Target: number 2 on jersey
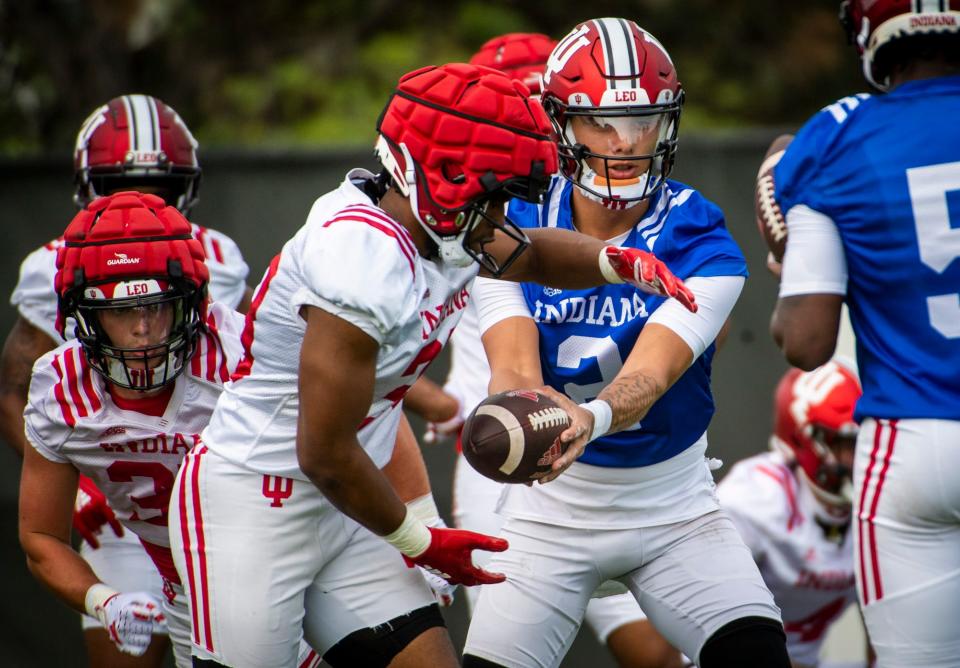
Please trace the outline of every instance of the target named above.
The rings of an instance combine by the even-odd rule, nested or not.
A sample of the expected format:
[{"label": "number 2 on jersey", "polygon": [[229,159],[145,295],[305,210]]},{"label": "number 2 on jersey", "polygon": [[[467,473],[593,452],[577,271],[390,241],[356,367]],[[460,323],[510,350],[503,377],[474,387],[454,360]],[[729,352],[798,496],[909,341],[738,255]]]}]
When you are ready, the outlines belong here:
[{"label": "number 2 on jersey", "polygon": [[[921,261],[940,275],[960,256],[960,227],[951,226],[948,192],[960,192],[960,161],[907,169],[906,173]],[[930,296],[926,298],[931,327],[947,338],[960,338],[960,293],[953,293]]]}]

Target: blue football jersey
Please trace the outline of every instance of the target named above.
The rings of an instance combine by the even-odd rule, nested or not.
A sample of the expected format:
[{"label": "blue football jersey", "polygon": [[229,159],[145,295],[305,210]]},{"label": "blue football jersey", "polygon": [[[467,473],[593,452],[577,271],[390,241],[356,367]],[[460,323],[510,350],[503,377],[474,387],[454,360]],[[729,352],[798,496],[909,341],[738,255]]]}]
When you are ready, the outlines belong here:
[{"label": "blue football jersey", "polygon": [[[664,302],[664,298],[642,293],[627,285],[611,285],[583,290],[563,290],[526,282],[520,286],[539,331],[541,364],[545,382],[579,402],[592,400],[619,372],[650,315]],[[743,255],[727,231],[721,210],[694,190],[678,182],[670,181],[651,199],[650,208],[619,245],[653,251],[679,278],[748,275]],[[654,405],[642,421],[632,428],[590,442],[580,462],[607,467],[637,467],[658,463],[678,454],[696,442],[706,430],[715,409],[710,386],[711,361],[715,349],[713,343]],[[571,212],[572,183],[555,176],[541,206],[512,199],[509,208],[510,218],[522,228],[551,227],[574,229]]]},{"label": "blue football jersey", "polygon": [[960,76],[906,82],[886,95],[848,97],[823,109],[802,128],[775,169],[776,198],[783,212],[802,204],[833,219],[843,243],[849,275],[846,298],[857,343],[857,357],[864,393],[857,407],[856,417],[960,419],[960,154]]}]

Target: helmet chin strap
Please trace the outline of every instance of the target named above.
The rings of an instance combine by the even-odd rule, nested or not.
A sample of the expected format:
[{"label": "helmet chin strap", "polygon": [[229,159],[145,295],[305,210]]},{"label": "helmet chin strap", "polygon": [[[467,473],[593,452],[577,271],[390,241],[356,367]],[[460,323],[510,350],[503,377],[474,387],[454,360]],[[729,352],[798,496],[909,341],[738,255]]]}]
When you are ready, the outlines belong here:
[{"label": "helmet chin strap", "polygon": [[463,241],[470,230],[465,228],[455,236],[440,236],[421,217],[418,202],[418,192],[414,162],[405,143],[400,142],[399,147],[402,154],[405,167],[401,169],[387,140],[381,135],[376,142],[376,152],[384,168],[389,171],[400,191],[408,200],[412,213],[430,238],[437,246],[440,260],[446,264],[459,268],[466,268],[477,261],[464,250]]}]

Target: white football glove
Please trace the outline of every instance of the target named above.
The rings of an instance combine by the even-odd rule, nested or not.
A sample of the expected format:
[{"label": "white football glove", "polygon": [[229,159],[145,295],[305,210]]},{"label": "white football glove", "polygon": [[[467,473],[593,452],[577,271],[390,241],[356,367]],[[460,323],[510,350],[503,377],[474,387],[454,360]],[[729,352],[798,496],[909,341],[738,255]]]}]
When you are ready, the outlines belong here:
[{"label": "white football glove", "polygon": [[422,439],[424,444],[428,445],[432,445],[445,442],[451,439],[456,439],[465,421],[463,417],[458,413],[454,418],[440,423],[428,422]]},{"label": "white football glove", "polygon": [[150,644],[155,626],[165,621],[160,602],[146,592],[121,593],[103,584],[95,584],[86,593],[85,606],[88,614],[97,618],[108,632],[111,639],[120,651],[135,656],[142,656]]}]

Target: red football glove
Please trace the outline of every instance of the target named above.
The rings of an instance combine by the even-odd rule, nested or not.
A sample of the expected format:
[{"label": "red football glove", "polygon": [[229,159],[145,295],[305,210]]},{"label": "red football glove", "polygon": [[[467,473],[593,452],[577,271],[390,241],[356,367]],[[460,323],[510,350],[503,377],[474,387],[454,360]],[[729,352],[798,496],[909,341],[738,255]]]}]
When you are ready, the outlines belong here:
[{"label": "red football glove", "polygon": [[73,517],[73,527],[89,545],[95,549],[100,547],[96,536],[105,524],[109,524],[116,536],[121,537],[125,534],[122,526],[109,506],[104,495],[90,478],[80,474],[78,482],[78,490]]},{"label": "red football glove", "polygon": [[414,559],[403,555],[408,567],[418,566],[443,578],[452,584],[461,584],[468,586],[499,583],[506,580],[505,574],[489,572],[473,565],[471,554],[472,550],[478,549],[496,552],[503,552],[509,547],[506,540],[464,530],[446,528],[428,527],[431,537],[431,541],[427,549]]},{"label": "red football glove", "polygon": [[625,282],[649,294],[675,298],[688,310],[695,313],[697,309],[694,294],[667,267],[664,263],[651,253],[632,248],[608,246],[601,257],[601,269],[609,281],[612,277],[605,269],[603,261],[604,257],[620,281],[610,282]]}]

